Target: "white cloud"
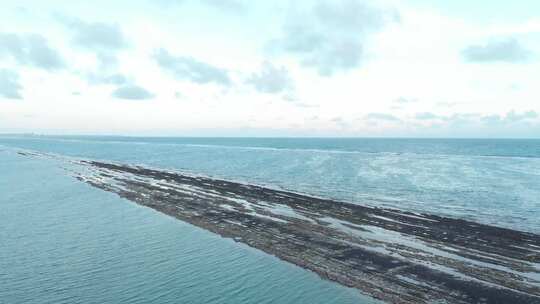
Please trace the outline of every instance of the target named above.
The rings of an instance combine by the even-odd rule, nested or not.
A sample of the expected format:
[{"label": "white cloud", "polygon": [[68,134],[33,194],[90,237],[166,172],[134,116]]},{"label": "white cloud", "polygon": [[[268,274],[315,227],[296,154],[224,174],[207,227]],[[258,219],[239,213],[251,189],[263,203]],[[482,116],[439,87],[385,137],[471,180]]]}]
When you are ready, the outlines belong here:
[{"label": "white cloud", "polygon": [[364,56],[364,44],[367,36],[371,33],[378,30],[388,22],[397,20],[397,14],[393,11],[384,10],[370,5],[367,1],[351,0],[340,0],[336,1],[327,1],[311,2],[307,5],[297,5],[292,8],[283,28],[283,33],[281,37],[272,42],[272,47],[278,51],[290,54],[298,57],[304,66],[315,67],[321,75],[329,76],[338,70],[352,69],[359,66]]},{"label": "white cloud", "polygon": [[21,99],[20,91],[22,88],[19,82],[19,77],[17,73],[10,70],[4,69],[0,69],[0,96],[11,99]]},{"label": "white cloud", "polygon": [[462,55],[466,61],[471,62],[483,63],[496,62],[522,63],[528,61],[532,56],[531,52],[524,48],[516,38],[508,38],[507,39],[490,41],[483,45],[473,45],[469,46],[462,51]]},{"label": "white cloud", "polygon": [[155,96],[144,88],[136,85],[125,85],[127,86],[122,86],[116,89],[112,94],[113,97],[122,99],[139,100],[150,99],[154,97]]},{"label": "white cloud", "polygon": [[[201,2],[186,0],[180,5],[160,6],[150,1],[130,3],[130,10],[125,9],[125,2],[107,2],[101,0],[86,6],[55,0],[47,0],[28,4],[24,15],[6,9],[0,12],[0,17],[5,21],[4,34],[14,35],[23,47],[17,48],[11,43],[0,43],[0,65],[14,74],[2,80],[2,96],[20,97],[22,102],[0,102],[1,121],[0,132],[7,128],[25,131],[180,134],[187,135],[220,130],[218,134],[241,135],[241,129],[264,134],[280,134],[370,136],[452,136],[456,135],[487,136],[531,136],[540,124],[540,119],[528,113],[540,113],[540,91],[536,82],[540,77],[540,63],[534,56],[540,51],[539,22],[534,20],[513,21],[487,25],[465,17],[461,18],[406,2],[389,0],[360,1],[263,1]],[[463,60],[463,51],[472,46],[490,49],[489,40],[514,36],[520,49],[530,52],[531,58],[515,65],[507,61],[472,64]],[[119,102],[119,98],[152,98],[151,102]],[[38,45],[46,47],[50,56],[37,56]],[[38,33],[42,42],[28,42],[30,33]],[[58,23],[58,14],[70,17],[68,22]]]},{"label": "white cloud", "polygon": [[63,68],[64,64],[58,52],[50,47],[46,39],[42,35],[36,34],[0,33],[0,57],[10,57],[20,64],[33,66],[47,70],[53,70]]},{"label": "white cloud", "polygon": [[292,88],[292,81],[285,67],[277,67],[269,62],[264,62],[260,72],[254,73],[247,79],[247,83],[253,85],[259,92],[275,94],[284,92]]},{"label": "white cloud", "polygon": [[382,121],[400,122],[402,120],[397,117],[393,115],[384,113],[370,113],[365,116],[365,119],[369,120]]},{"label": "white cloud", "polygon": [[119,25],[115,23],[93,22],[87,22],[81,19],[62,15],[56,16],[73,33],[73,43],[82,47],[94,50],[109,51],[121,49],[127,47],[128,44],[124,35]]},{"label": "white cloud", "polygon": [[89,83],[92,84],[109,84],[120,85],[124,84],[128,82],[127,76],[120,74],[104,75],[92,73],[89,73],[87,77]]},{"label": "white cloud", "polygon": [[231,81],[226,70],[200,61],[192,57],[186,56],[176,56],[171,54],[165,49],[161,48],[154,53],[154,58],[161,68],[170,72],[179,79],[186,79],[200,84],[211,83],[211,82],[227,86],[231,85]]}]

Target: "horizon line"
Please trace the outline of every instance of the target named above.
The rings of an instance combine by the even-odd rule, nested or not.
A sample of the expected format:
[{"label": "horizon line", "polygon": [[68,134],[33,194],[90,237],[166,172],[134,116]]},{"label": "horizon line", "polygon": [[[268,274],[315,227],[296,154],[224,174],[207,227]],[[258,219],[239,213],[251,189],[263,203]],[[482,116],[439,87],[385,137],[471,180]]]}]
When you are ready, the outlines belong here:
[{"label": "horizon line", "polygon": [[440,139],[487,140],[540,140],[540,137],[456,137],[447,137],[427,136],[423,137],[393,136],[308,136],[258,136],[229,136],[207,135],[141,135],[97,134],[91,134],[87,133],[81,134],[72,133],[60,134],[42,134],[30,132],[16,133],[4,133],[0,132],[0,136],[12,136],[35,137],[107,137],[140,138],[190,138],[237,139],[241,138],[250,139]]}]

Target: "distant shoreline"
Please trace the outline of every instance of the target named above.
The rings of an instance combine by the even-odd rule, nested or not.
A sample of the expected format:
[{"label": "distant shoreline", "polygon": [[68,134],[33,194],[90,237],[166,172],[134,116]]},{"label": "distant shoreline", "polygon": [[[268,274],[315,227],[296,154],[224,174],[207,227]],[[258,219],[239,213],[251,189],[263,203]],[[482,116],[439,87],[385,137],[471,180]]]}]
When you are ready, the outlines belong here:
[{"label": "distant shoreline", "polygon": [[180,139],[301,139],[357,139],[404,140],[540,140],[540,137],[458,137],[449,137],[429,136],[421,137],[399,136],[318,136],[314,135],[296,136],[231,136],[209,135],[171,135],[141,134],[118,134],[106,133],[102,134],[90,133],[83,133],[79,134],[75,133],[34,133],[30,132],[26,133],[0,133],[0,136],[40,137],[83,137],[87,138],[98,137],[121,138],[131,139],[144,138],[157,138],[164,139],[168,138],[173,139],[175,138]]}]

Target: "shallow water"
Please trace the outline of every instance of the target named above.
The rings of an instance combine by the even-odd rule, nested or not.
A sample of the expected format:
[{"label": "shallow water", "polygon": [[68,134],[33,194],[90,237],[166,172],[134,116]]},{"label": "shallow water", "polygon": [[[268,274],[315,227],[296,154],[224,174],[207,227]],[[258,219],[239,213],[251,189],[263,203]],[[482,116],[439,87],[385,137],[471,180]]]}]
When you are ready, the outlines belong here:
[{"label": "shallow water", "polygon": [[0,303],[202,303],[377,303],[358,292],[321,279],[312,273],[245,246],[127,201],[109,193],[95,189],[70,177],[62,169],[64,163],[49,159],[28,158],[16,154],[12,149],[0,149],[0,254]]},{"label": "shallow water", "polygon": [[0,136],[0,145],[73,156],[142,164],[261,184],[363,204],[396,208],[462,218],[531,232],[540,233],[540,140],[452,139],[329,139],[313,138],[309,139],[273,138],[269,139],[241,138],[147,138],[82,136],[46,137]]}]

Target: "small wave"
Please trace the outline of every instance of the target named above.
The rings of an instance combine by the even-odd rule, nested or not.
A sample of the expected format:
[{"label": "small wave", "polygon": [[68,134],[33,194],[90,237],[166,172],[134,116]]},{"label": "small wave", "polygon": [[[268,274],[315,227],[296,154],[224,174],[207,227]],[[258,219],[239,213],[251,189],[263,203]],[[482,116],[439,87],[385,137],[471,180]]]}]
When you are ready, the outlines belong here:
[{"label": "small wave", "polygon": [[[318,153],[333,154],[356,155],[371,155],[392,156],[415,157],[461,157],[484,158],[511,159],[540,159],[540,155],[535,154],[527,154],[517,155],[500,153],[502,154],[462,153],[426,153],[415,151],[379,151],[359,150],[352,148],[340,149],[335,147],[331,148],[310,148],[298,146],[299,147],[260,146],[256,145],[228,144],[172,142],[168,142],[149,140],[145,140],[145,138],[131,137],[110,137],[110,139],[94,138],[91,137],[85,138],[80,137],[76,138],[72,138],[48,136],[2,136],[5,138],[27,140],[56,141],[62,142],[85,143],[107,144],[130,145],[176,146],[195,148],[220,149],[259,151],[289,152],[302,153]],[[156,140],[162,139],[159,137],[152,138]]]}]

